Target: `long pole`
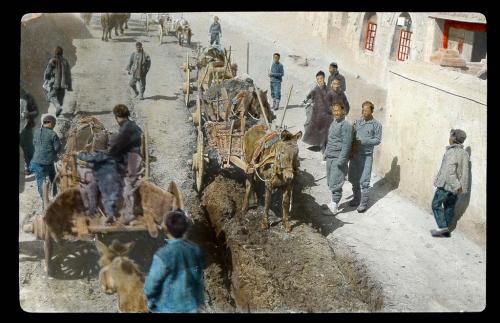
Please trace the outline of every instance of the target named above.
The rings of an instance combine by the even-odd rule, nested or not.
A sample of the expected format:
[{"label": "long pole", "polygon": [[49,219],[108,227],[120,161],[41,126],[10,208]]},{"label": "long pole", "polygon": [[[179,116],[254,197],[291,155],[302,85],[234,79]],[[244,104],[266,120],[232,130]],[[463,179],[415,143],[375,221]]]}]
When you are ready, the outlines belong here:
[{"label": "long pole", "polygon": [[247,42],[247,57],[246,64],[247,62],[246,69],[246,73],[249,74],[249,42]]},{"label": "long pole", "polygon": [[290,88],[286,103],[284,109],[282,117],[280,123],[279,128],[281,128],[283,124],[284,119],[286,112],[290,97],[291,97],[292,90],[293,88],[293,83]]}]

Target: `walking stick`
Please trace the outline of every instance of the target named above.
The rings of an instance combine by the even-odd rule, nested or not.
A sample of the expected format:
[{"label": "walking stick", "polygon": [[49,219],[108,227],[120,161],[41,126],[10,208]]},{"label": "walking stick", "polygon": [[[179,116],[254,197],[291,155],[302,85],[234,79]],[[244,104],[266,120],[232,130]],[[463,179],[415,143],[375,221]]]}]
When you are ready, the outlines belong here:
[{"label": "walking stick", "polygon": [[292,91],[293,87],[293,83],[289,91],[289,95],[288,95],[286,103],[284,109],[282,117],[280,123],[279,128],[281,128],[282,127],[287,108]]}]

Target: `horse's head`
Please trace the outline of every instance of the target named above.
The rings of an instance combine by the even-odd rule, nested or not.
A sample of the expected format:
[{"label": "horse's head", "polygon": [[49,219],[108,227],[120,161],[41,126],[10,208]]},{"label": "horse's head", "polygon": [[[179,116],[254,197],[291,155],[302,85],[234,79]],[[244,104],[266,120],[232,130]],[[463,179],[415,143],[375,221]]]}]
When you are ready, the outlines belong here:
[{"label": "horse's head", "polygon": [[293,180],[295,174],[299,166],[299,159],[298,155],[299,151],[297,142],[302,136],[302,132],[300,131],[294,135],[287,131],[288,130],[283,130],[280,135],[280,139],[275,145],[275,169],[278,174],[281,174],[283,180],[287,183]]},{"label": "horse's head", "polygon": [[99,263],[101,267],[99,274],[100,285],[103,291],[107,294],[119,293],[119,308],[121,312],[142,312],[147,311],[147,302],[143,293],[144,277],[137,264],[126,256],[132,247],[134,242],[122,244],[115,239],[109,247],[96,240],[96,246],[101,256]]},{"label": "horse's head", "polygon": [[119,242],[116,238],[109,247],[100,241],[96,240],[96,247],[100,255],[99,264],[102,268],[108,265],[117,257],[123,257],[127,255],[135,244],[133,241],[128,243],[123,244]]}]

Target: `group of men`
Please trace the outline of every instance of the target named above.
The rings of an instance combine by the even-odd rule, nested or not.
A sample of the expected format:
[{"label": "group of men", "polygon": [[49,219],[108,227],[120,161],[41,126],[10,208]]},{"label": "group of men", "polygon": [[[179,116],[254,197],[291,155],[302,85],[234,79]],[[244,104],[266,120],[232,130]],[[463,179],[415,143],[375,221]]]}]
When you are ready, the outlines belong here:
[{"label": "group of men", "polygon": [[[303,104],[311,98],[314,104],[306,106],[306,116],[304,142],[310,145],[307,149],[321,151],[327,170],[327,184],[332,194],[331,202],[327,204],[329,211],[335,215],[339,212],[339,205],[342,195],[342,188],[347,177],[352,186],[353,197],[348,206],[357,206],[358,213],[362,213],[368,210],[370,182],[373,160],[374,147],[381,143],[382,135],[382,124],[373,118],[374,104],[369,101],[362,102],[361,117],[352,124],[344,118],[350,111],[349,103],[345,94],[346,88],[345,77],[338,72],[338,63],[332,62],[329,67],[329,77],[325,85],[325,72],[319,71],[316,75],[316,85],[308,94]],[[469,156],[463,148],[463,143],[466,137],[466,133],[459,129],[452,129],[447,149],[440,169],[435,181],[436,190],[432,205],[432,209],[438,226],[438,230],[430,230],[433,237],[450,237],[449,229],[454,213],[454,209],[458,196],[468,191],[469,163]],[[271,68],[268,74],[270,78],[270,87],[273,103],[272,110],[278,110],[281,97],[281,85],[284,74],[284,67],[280,62],[280,53],[274,53]]]},{"label": "group of men", "polygon": [[[329,65],[330,75],[325,83],[325,72],[319,71],[316,75],[316,86],[308,94],[305,101],[312,99],[314,105],[306,111],[304,142],[322,153],[327,172],[327,184],[332,194],[331,202],[327,206],[331,213],[337,214],[346,176],[352,185],[353,198],[348,205],[358,206],[358,212],[364,212],[368,209],[370,181],[374,146],[380,145],[382,136],[382,124],[373,118],[374,104],[369,101],[363,102],[360,117],[352,125],[345,118],[351,108],[345,94],[346,86],[345,78],[340,74],[336,62]],[[104,223],[112,224],[118,215],[118,200],[123,197],[124,205],[124,215],[121,222],[127,224],[134,219],[134,192],[141,174],[142,157],[140,152],[142,131],[135,122],[129,119],[130,112],[127,106],[118,103],[112,111],[120,128],[118,134],[110,137],[96,135],[93,152],[80,152],[77,157],[81,182],[79,186],[88,215],[96,214],[97,198],[99,191],[107,218]],[[204,257],[199,247],[183,238],[189,226],[188,218],[182,210],[167,213],[163,228],[168,238],[166,244],[155,253],[144,287],[149,309],[153,312],[196,312],[203,303],[204,287],[203,279]],[[54,163],[61,148],[60,140],[54,130],[57,118],[49,114],[42,116],[42,125],[33,132],[38,109],[33,98],[21,88],[21,114],[20,143],[25,157],[26,173],[35,172],[39,194],[43,198],[42,186],[46,175],[53,183],[55,175]],[[432,205],[432,209],[439,228],[430,232],[434,236],[450,236],[449,227],[452,220],[457,196],[468,191],[469,156],[462,147],[467,134],[461,130],[453,128],[441,167],[435,181],[436,190]],[[49,61],[44,74],[47,99],[56,106],[56,116],[61,114],[65,90],[72,91],[70,68],[61,48],[57,47],[53,58]],[[131,55],[126,69],[131,77],[129,85],[140,99],[144,98],[147,74],[151,65],[151,58],[144,52],[141,42],[136,42],[136,51]],[[278,109],[281,96],[281,83],[285,72],[278,53],[274,53],[272,66],[269,72],[273,109]],[[219,45],[221,29],[216,16],[210,30],[210,44]],[[140,82],[140,92],[136,88],[136,82]],[[58,189],[53,185],[55,195]]]}]

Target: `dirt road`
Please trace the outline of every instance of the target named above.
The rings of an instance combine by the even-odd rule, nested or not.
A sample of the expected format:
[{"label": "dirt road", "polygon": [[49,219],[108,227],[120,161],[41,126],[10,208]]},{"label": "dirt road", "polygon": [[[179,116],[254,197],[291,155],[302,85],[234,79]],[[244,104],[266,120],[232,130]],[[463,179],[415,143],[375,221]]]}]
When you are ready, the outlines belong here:
[{"label": "dirt road", "polygon": [[[125,35],[108,42],[100,41],[101,29],[95,17],[89,28],[93,38],[75,39],[73,43],[77,51],[77,62],[72,70],[74,91],[67,93],[63,112],[64,118],[59,118],[56,130],[61,133],[66,130],[72,113],[80,112],[98,117],[111,132],[119,130],[111,112],[115,104],[123,103],[133,110],[132,117],[144,128],[148,128],[150,138],[151,178],[154,183],[165,189],[172,180],[180,186],[189,211],[195,219],[195,224],[190,232],[192,240],[202,245],[207,255],[206,283],[208,292],[207,311],[231,311],[231,299],[224,286],[224,277],[213,240],[212,233],[200,209],[195,209],[197,203],[189,203],[194,197],[192,193],[191,167],[186,162],[192,158],[193,128],[188,119],[189,113],[183,103],[183,99],[178,90],[182,82],[182,75],[179,67],[187,50],[175,44],[173,37],[165,37],[163,46],[159,46],[157,37],[145,37],[142,27],[138,22],[131,21]],[[117,312],[116,295],[108,296],[101,291],[97,281],[97,251],[91,243],[81,242],[69,242],[56,246],[54,262],[61,267],[52,278],[46,279],[43,268],[43,249],[41,241],[35,241],[33,236],[20,231],[20,260],[19,264],[20,280],[20,302],[23,309],[30,312]],[[144,102],[131,98],[128,85],[129,78],[125,69],[129,56],[135,49],[135,41],[142,41],[145,49],[152,57],[152,67],[147,79],[147,86]],[[163,242],[162,238],[152,239],[145,233],[132,236],[137,243],[131,255],[140,265],[143,272],[147,272],[154,252]],[[20,229],[41,207],[41,202],[36,191],[36,184],[31,177],[20,197]],[[101,237],[106,241],[116,238],[128,242],[132,237],[128,234],[116,234],[112,236]]]},{"label": "dirt road", "polygon": [[[320,206],[330,199],[319,154],[307,150],[303,143],[299,143],[301,168],[295,189],[291,218],[297,224],[292,235],[285,235],[278,224],[265,234],[256,231],[244,234],[235,214],[225,214],[219,227],[227,231],[229,237],[264,250],[237,250],[242,255],[236,262],[227,260],[235,256],[216,237],[192,188],[190,160],[193,152],[196,133],[189,119],[190,111],[184,106],[181,88],[183,77],[180,67],[188,49],[177,45],[173,37],[167,37],[160,46],[157,37],[146,37],[138,20],[132,20],[125,34],[110,42],[101,42],[98,21],[94,20],[89,28],[92,38],[73,40],[76,48],[76,64],[73,69],[75,91],[67,94],[64,113],[80,111],[97,116],[111,132],[118,129],[110,111],[116,103],[125,103],[134,110],[133,117],[143,128],[147,127],[150,139],[151,179],[159,186],[166,187],[172,179],[181,187],[188,210],[196,221],[188,237],[201,245],[207,255],[206,282],[208,312],[244,311],[236,302],[249,304],[248,295],[255,295],[253,305],[276,311],[372,311],[377,300],[383,299],[383,311],[468,311],[481,310],[485,303],[485,251],[456,232],[451,240],[430,239],[427,229],[433,225],[431,215],[398,196],[392,181],[373,178],[376,193],[374,201],[367,213],[360,215],[352,209],[345,209],[335,217],[322,215]],[[62,269],[56,277],[47,279],[43,271],[43,254],[41,242],[20,231],[20,304],[25,311],[100,312],[117,312],[116,296],[104,295],[97,283],[97,256],[95,248],[89,243],[68,243],[55,249]],[[278,49],[273,38],[257,32],[264,27],[251,25],[222,12],[223,46],[234,48],[234,57],[239,66],[239,74],[245,71],[246,42],[251,41],[250,73],[259,87],[267,88],[266,74],[272,53]],[[280,43],[286,74],[282,92],[287,93],[290,84],[295,85],[285,122],[292,133],[303,129],[304,113],[299,104],[312,84],[306,76],[328,65],[327,58],[318,57],[309,67],[300,66],[300,61],[287,56],[295,54],[305,58],[306,52],[299,52]],[[137,40],[142,41],[153,61],[143,102],[130,98],[125,66]],[[146,234],[132,237],[138,242],[130,256],[140,264],[142,271],[147,273],[154,250],[163,242],[161,238],[154,240]],[[20,196],[20,227],[42,207],[34,183],[31,179]],[[211,17],[208,13],[183,14],[191,23],[194,33],[193,41],[206,45]],[[335,287],[353,299],[344,302],[333,297],[330,304],[311,305],[310,300],[322,300]],[[237,199],[242,185],[220,181],[221,189],[235,186],[228,199]],[[260,211],[256,209],[247,217],[249,228],[253,228]],[[280,214],[280,205],[276,197],[271,208],[275,214]],[[343,203],[351,193],[349,185],[345,184]],[[58,127],[63,130],[69,124],[60,118]],[[124,241],[130,241],[129,235],[113,235]],[[396,168],[386,178],[398,177]],[[355,84],[352,78],[347,74],[348,84]]]}]

